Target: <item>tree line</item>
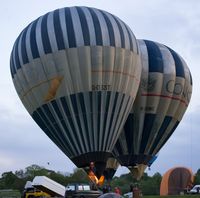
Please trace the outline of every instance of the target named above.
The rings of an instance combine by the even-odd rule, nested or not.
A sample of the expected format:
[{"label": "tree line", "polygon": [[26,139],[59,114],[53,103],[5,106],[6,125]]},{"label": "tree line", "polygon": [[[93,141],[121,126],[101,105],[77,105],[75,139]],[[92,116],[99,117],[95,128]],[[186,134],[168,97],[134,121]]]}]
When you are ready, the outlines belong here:
[{"label": "tree line", "polygon": [[[73,173],[69,175],[64,175],[64,174],[60,172],[56,172],[34,164],[34,165],[29,166],[23,170],[18,170],[13,173],[12,171],[6,172],[3,173],[0,179],[0,189],[9,189],[18,190],[22,192],[27,181],[32,181],[35,176],[46,176],[55,181],[65,186],[69,183],[81,182],[88,183],[89,181],[88,177],[84,170],[82,169],[75,169]],[[130,185],[133,184],[137,183],[142,191],[144,195],[159,195],[160,188],[160,184],[162,179],[162,175],[160,173],[156,173],[152,176],[148,176],[148,174],[144,172],[144,175],[140,181],[139,182],[133,179],[131,173],[127,173],[129,174],[124,174],[118,177],[116,175],[110,182],[106,181],[104,185],[110,185],[112,190],[116,187],[120,187],[122,193],[127,193],[130,189]],[[200,184],[200,169],[199,169],[196,174],[195,179],[195,184]]]}]

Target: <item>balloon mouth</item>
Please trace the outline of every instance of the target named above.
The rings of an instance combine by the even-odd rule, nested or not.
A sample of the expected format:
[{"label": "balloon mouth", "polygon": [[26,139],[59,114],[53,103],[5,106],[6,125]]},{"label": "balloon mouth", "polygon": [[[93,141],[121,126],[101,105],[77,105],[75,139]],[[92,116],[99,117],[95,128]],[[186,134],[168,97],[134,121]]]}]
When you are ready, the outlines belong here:
[{"label": "balloon mouth", "polygon": [[111,153],[107,152],[102,152],[98,151],[96,152],[91,152],[83,154],[71,159],[77,166],[77,167],[82,168],[87,172],[88,176],[92,182],[98,185],[102,185],[104,182],[104,178],[105,178],[103,174],[106,167],[106,164],[108,159],[111,155]]},{"label": "balloon mouth", "polygon": [[112,168],[106,168],[106,170],[104,172],[105,179],[108,181],[111,181],[116,171],[116,169]]},{"label": "balloon mouth", "polygon": [[105,178],[105,177],[102,173],[105,168],[106,164],[107,163],[101,162],[90,162],[89,166],[83,168],[86,172],[88,176],[88,177],[93,184],[97,187],[98,186],[102,186],[104,182]]},{"label": "balloon mouth", "polygon": [[95,162],[90,162],[90,166],[88,171],[87,171],[89,179],[97,186],[102,186],[104,182],[105,177],[104,176],[104,175],[99,174],[103,171],[100,169],[105,169],[105,167],[103,166],[107,165],[101,162],[99,162],[93,163]]},{"label": "balloon mouth", "polygon": [[126,167],[132,166],[130,167],[134,166],[138,166],[136,165],[141,164],[148,165],[153,156],[151,155],[137,154],[139,155],[122,155],[116,156],[117,160],[119,161],[122,166],[128,166]]}]

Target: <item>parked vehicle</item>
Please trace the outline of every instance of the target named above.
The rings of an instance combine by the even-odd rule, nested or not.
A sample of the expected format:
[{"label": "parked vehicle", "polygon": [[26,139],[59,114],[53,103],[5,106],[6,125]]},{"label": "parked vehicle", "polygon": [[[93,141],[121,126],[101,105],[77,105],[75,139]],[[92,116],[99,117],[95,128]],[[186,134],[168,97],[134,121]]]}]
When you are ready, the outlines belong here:
[{"label": "parked vehicle", "polygon": [[126,198],[132,198],[133,194],[132,192],[127,192],[129,193],[125,193],[124,196]]},{"label": "parked vehicle", "polygon": [[32,185],[39,190],[40,190],[49,194],[51,198],[52,197],[64,197],[65,191],[65,186],[64,186],[53,180],[45,176],[36,176],[33,180]]},{"label": "parked vehicle", "polygon": [[100,196],[101,194],[101,192],[97,190],[92,190],[89,184],[79,183],[71,183],[66,186],[65,197],[66,198],[95,198]]},{"label": "parked vehicle", "polygon": [[32,183],[31,181],[27,181],[25,185],[23,193],[22,198],[45,198],[60,197],[64,197],[65,191],[65,187],[49,178],[45,176],[37,176],[33,179]]},{"label": "parked vehicle", "polygon": [[195,185],[189,192],[189,194],[200,194],[200,185]]}]

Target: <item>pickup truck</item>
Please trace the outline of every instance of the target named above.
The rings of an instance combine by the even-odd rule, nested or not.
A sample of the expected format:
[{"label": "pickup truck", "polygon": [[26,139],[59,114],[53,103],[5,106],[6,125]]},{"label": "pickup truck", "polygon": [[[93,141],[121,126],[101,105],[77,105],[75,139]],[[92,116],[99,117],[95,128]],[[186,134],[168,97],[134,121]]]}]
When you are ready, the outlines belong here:
[{"label": "pickup truck", "polygon": [[71,183],[66,186],[65,194],[65,198],[96,198],[100,196],[101,194],[101,192],[97,190],[92,190],[89,184],[79,183]]}]

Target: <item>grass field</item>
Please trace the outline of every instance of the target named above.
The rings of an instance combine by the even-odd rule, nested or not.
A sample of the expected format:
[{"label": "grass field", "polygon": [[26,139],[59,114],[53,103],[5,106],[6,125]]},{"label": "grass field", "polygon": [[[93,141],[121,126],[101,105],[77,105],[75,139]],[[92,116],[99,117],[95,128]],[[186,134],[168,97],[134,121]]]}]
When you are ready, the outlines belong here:
[{"label": "grass field", "polygon": [[143,196],[143,198],[200,198],[200,195],[178,195],[176,196]]}]

